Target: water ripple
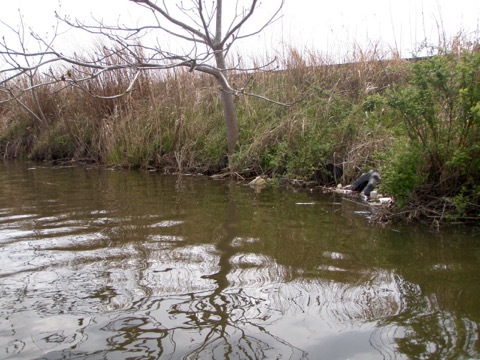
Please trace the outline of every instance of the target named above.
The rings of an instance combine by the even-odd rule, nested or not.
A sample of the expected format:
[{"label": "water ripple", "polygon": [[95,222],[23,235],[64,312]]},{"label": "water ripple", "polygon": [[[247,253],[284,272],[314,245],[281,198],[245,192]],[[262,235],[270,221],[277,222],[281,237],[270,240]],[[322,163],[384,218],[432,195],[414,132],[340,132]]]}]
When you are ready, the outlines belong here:
[{"label": "water ripple", "polygon": [[351,358],[477,358],[479,328],[477,298],[478,262],[475,241],[431,241],[432,234],[419,239],[416,233],[400,238],[397,233],[365,227],[364,219],[351,214],[360,208],[352,203],[335,203],[348,218],[331,211],[332,199],[303,192],[263,191],[259,194],[230,184],[202,181],[199,188],[191,180],[167,178],[150,174],[85,171],[49,173],[47,169],[38,169],[13,177],[0,175],[0,198],[5,205],[0,214],[0,358],[121,358],[141,356],[147,358],[234,358],[344,359]]}]

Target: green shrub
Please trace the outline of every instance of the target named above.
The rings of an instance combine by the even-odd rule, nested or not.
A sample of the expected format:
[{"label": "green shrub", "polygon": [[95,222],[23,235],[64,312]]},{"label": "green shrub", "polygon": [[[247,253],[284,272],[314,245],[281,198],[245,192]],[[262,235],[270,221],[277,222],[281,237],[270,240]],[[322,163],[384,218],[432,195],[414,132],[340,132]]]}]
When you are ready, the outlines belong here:
[{"label": "green shrub", "polygon": [[384,162],[381,168],[382,179],[381,186],[382,192],[394,197],[397,205],[401,207],[405,206],[411,199],[416,189],[425,181],[424,177],[425,171],[423,167],[422,155],[417,146],[403,141],[398,141],[392,149],[378,157]]},{"label": "green shrub", "polygon": [[[406,86],[400,86],[386,94],[385,100],[403,121],[406,139],[399,137],[398,141],[405,143],[392,151],[392,162],[385,167],[384,181],[386,189],[398,197],[401,204],[407,201],[410,195],[415,191],[417,195],[432,197],[451,197],[456,199],[461,214],[466,215],[465,209],[476,209],[476,214],[480,213],[478,190],[473,184],[477,184],[480,180],[480,52],[476,51],[465,51],[459,54],[445,54],[417,60],[410,66],[411,72]],[[367,106],[375,105],[374,98]],[[463,206],[469,202],[472,206]]]},{"label": "green shrub", "polygon": [[316,171],[319,170],[324,169],[332,152],[332,143],[329,142],[327,137],[320,133],[309,133],[295,140],[295,146],[289,154],[286,161],[287,174],[292,177],[299,177],[305,179],[311,179]]}]

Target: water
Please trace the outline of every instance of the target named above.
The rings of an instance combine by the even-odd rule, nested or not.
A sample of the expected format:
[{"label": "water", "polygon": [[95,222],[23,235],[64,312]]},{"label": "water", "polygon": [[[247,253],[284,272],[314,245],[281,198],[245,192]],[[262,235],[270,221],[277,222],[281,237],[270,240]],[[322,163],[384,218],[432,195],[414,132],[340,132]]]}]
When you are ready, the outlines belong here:
[{"label": "water", "polygon": [[7,163],[0,166],[0,359],[341,359],[480,358],[479,326],[480,322],[480,238],[476,229],[437,233],[413,227],[381,229],[368,225],[365,206],[332,194],[271,188],[258,192],[241,184],[191,176],[164,176],[154,173],[112,171],[81,167],[56,167]]}]

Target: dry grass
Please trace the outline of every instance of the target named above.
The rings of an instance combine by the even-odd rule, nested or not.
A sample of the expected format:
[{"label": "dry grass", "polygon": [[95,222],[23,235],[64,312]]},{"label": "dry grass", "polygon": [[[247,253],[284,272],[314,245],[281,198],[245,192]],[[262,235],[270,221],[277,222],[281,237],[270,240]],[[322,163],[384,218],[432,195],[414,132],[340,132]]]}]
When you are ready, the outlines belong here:
[{"label": "dry grass", "polygon": [[[5,158],[28,156],[37,160],[71,159],[127,167],[159,168],[163,171],[197,171],[210,172],[221,171],[225,164],[225,133],[217,85],[211,77],[177,68],[160,74],[144,72],[138,80],[135,91],[119,99],[102,99],[121,93],[127,88],[134,75],[133,71],[128,69],[103,74],[86,83],[82,83],[83,89],[61,82],[35,90],[40,108],[36,107],[32,94],[26,94],[21,98],[29,108],[44,116],[45,124],[38,123],[37,119],[13,102],[2,105],[0,150]],[[346,182],[361,170],[375,165],[375,153],[388,146],[392,135],[388,126],[370,123],[361,107],[368,96],[383,90],[402,80],[403,62],[395,54],[383,53],[376,48],[366,51],[356,49],[342,65],[332,65],[322,55],[313,53],[301,54],[293,48],[287,52],[287,58],[280,61],[281,70],[257,72],[253,74],[234,75],[233,83],[239,87],[246,86],[247,91],[263,95],[280,102],[294,104],[287,108],[254,97],[240,96],[236,100],[241,135],[235,159],[238,172],[279,174],[287,173],[291,176],[310,177],[316,169],[330,162],[344,164]],[[79,68],[69,73],[67,69],[62,70],[73,80],[92,74],[91,70]],[[121,60],[105,53],[104,61],[115,63]]]}]

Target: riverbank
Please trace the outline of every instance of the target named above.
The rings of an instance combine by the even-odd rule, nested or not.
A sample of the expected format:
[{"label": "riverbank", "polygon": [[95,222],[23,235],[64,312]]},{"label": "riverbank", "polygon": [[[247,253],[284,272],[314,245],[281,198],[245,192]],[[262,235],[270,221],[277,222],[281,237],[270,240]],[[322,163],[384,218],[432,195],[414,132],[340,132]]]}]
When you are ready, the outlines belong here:
[{"label": "riverbank", "polygon": [[[235,99],[241,136],[232,163],[234,172],[245,178],[265,175],[273,179],[282,177],[316,182],[320,186],[348,184],[360,174],[371,169],[378,169],[382,175],[381,192],[392,195],[396,205],[385,214],[385,222],[399,219],[432,223],[478,222],[480,213],[480,75],[480,54],[478,44],[454,42],[450,49],[439,49],[430,57],[416,61],[403,60],[391,53],[355,50],[343,66],[332,65],[318,54],[301,55],[293,49],[282,63],[283,70],[235,75],[236,88],[248,87],[250,91],[289,105],[284,107],[255,97],[239,96]],[[165,173],[192,172],[210,175],[227,171],[225,132],[217,85],[209,77],[177,69],[165,74],[142,73],[135,91],[118,99],[93,97],[77,88],[62,88],[60,83],[35,89],[33,93],[23,95],[19,102],[1,103],[0,108],[0,154],[5,159],[16,158],[40,161],[78,161],[110,166],[156,170]],[[121,92],[129,83],[131,74],[126,70],[92,81],[90,92],[106,97]],[[341,174],[328,169],[341,167]]]}]

